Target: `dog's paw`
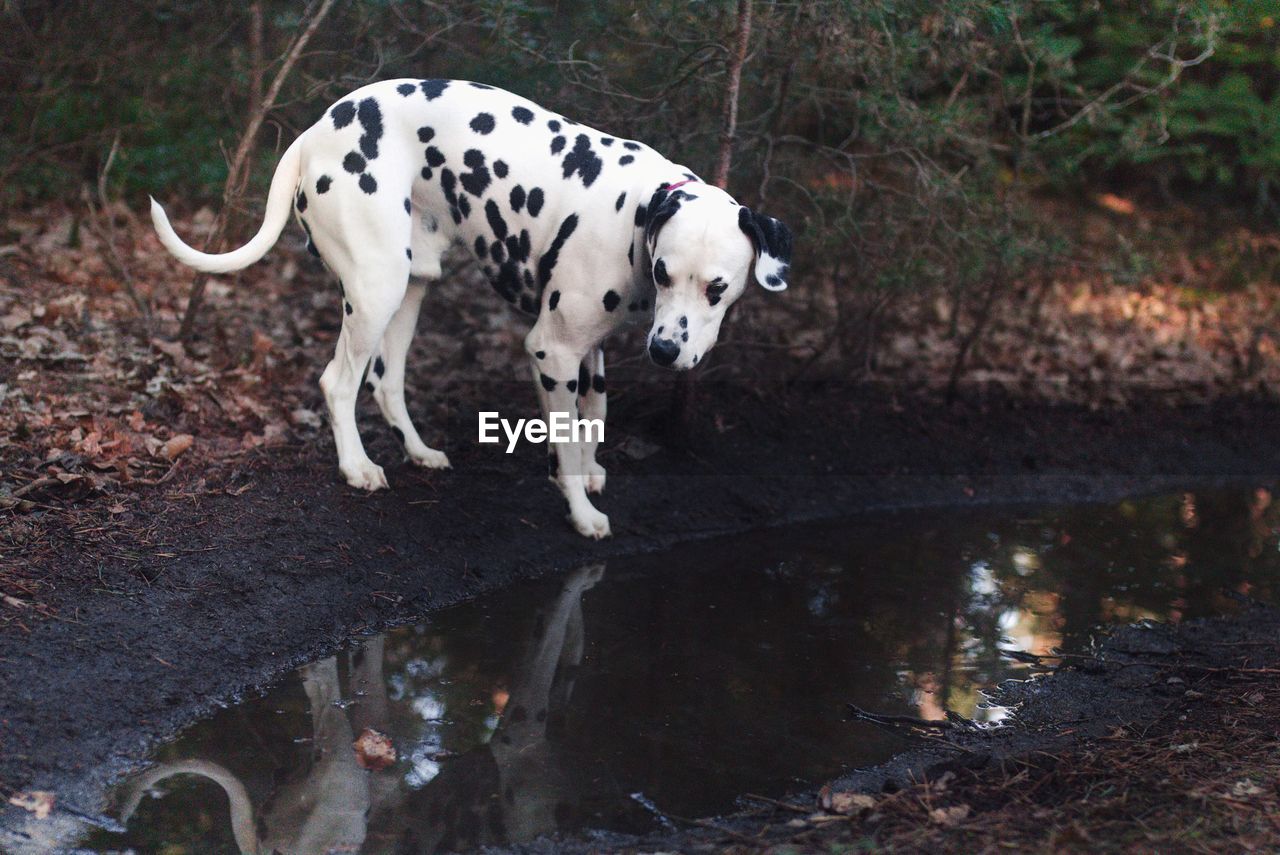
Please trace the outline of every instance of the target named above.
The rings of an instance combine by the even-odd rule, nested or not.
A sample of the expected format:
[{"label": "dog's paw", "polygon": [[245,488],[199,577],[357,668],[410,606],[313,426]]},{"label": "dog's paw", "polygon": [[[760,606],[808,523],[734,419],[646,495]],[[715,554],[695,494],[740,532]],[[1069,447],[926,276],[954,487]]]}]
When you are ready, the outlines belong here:
[{"label": "dog's paw", "polygon": [[587,466],[586,485],[586,489],[588,493],[595,494],[599,494],[604,491],[606,482],[606,470],[597,462],[593,461]]},{"label": "dog's paw", "polygon": [[444,452],[428,448],[423,451],[418,453],[410,453],[409,458],[414,464],[420,467],[434,469],[445,469],[451,467],[450,461]]},{"label": "dog's paw", "polygon": [[372,492],[381,489],[385,489],[389,486],[382,467],[367,459],[363,462],[347,467],[340,467],[343,475],[349,485],[355,488]]},{"label": "dog's paw", "polygon": [[569,519],[579,533],[585,537],[598,540],[611,535],[608,516],[593,508],[577,514],[571,514]]}]

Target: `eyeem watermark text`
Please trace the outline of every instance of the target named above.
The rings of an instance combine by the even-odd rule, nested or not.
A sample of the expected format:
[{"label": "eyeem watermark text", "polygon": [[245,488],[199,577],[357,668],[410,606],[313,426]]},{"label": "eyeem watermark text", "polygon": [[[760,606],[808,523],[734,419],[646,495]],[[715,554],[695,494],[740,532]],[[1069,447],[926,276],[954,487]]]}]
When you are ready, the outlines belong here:
[{"label": "eyeem watermark text", "polygon": [[521,436],[530,443],[604,442],[604,419],[574,419],[565,411],[551,412],[549,422],[541,419],[519,419],[513,424],[494,411],[483,411],[478,413],[478,442],[484,444],[495,444],[503,441],[498,433],[499,429],[505,434],[507,442],[506,453],[512,453]]}]

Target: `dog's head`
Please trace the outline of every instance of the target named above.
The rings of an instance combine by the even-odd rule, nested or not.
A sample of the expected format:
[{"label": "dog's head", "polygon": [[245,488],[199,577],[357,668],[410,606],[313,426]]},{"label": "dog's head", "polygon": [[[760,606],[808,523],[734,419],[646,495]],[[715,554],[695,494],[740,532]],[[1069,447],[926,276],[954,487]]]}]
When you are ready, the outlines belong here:
[{"label": "dog's head", "polygon": [[782,223],[738,204],[727,192],[713,186],[693,182],[685,188],[659,189],[646,205],[645,234],[656,292],[654,321],[646,341],[650,358],[658,365],[684,370],[696,366],[716,343],[722,322],[729,307],[746,291],[750,277],[770,292],[786,289],[792,247],[792,232]]}]

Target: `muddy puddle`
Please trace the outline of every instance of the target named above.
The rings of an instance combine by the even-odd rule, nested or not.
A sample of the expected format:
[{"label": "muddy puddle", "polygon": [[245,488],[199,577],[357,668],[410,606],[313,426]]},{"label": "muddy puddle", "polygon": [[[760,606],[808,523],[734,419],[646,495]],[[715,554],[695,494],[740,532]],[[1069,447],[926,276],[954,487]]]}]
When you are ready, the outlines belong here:
[{"label": "muddy puddle", "polygon": [[[999,652],[1086,648],[1106,624],[1150,618],[1175,621],[1231,608],[1227,590],[1272,600],[1280,581],[1280,509],[1266,489],[1174,494],[1104,506],[1038,510],[935,511],[781,529],[686,546],[666,553],[585,566],[555,579],[521,585],[354,644],[338,654],[307,665],[267,692],[202,721],[153,753],[153,765],[116,788],[106,814],[122,820],[124,831],[87,830],[77,844],[92,851],[183,852],[435,852],[526,840],[543,834],[590,829],[643,832],[673,821],[731,810],[745,793],[775,796],[819,784],[851,767],[881,762],[905,746],[893,735],[846,719],[847,702],[879,712],[938,718],[950,711],[989,723],[1017,714],[983,704],[983,687],[1033,673]],[[367,727],[390,736],[397,758],[387,767],[368,771],[351,745]]]}]

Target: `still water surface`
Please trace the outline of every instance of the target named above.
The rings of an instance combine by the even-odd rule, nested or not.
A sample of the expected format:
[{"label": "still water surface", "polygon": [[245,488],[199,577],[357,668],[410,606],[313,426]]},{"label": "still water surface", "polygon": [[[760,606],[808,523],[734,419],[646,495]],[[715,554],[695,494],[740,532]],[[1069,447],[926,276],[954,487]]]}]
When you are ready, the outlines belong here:
[{"label": "still water surface", "polygon": [[[517,586],[372,638],[303,668],[268,692],[201,722],[155,752],[154,765],[118,788],[111,813],[126,820],[124,834],[93,830],[80,844],[96,851],[184,852],[434,852],[529,839],[540,834],[589,828],[644,832],[668,816],[695,817],[732,809],[741,793],[776,795],[818,784],[850,767],[880,762],[905,746],[878,728],[845,720],[846,701],[876,711],[938,718],[948,710],[988,722],[1012,713],[983,705],[982,689],[1032,672],[1000,655],[1001,648],[1034,652],[1086,648],[1105,625],[1147,618],[1177,621],[1230,608],[1225,589],[1272,601],[1280,583],[1280,506],[1265,489],[1173,494],[1103,506],[1035,510],[934,511],[780,529],[680,547],[670,552],[581,567],[559,578]],[[384,770],[362,769],[351,743],[367,727],[390,735],[399,759]]]}]

